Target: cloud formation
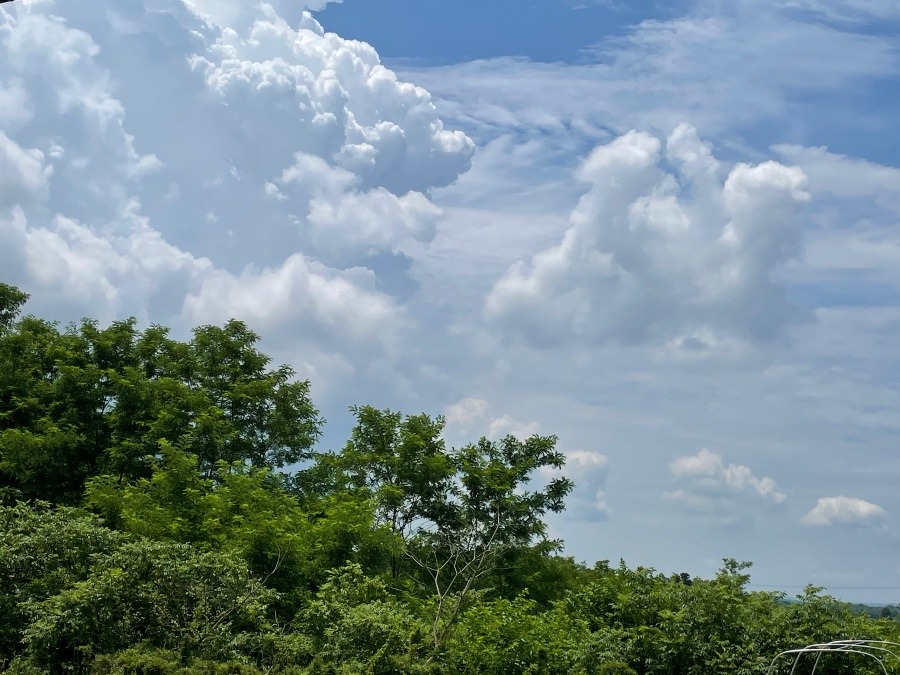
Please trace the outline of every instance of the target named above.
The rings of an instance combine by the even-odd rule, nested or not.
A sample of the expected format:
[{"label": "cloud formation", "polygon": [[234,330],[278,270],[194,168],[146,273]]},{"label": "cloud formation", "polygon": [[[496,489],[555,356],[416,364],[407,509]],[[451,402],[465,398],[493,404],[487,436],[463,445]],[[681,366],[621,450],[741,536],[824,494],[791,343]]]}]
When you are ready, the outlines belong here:
[{"label": "cloud formation", "polygon": [[426,90],[398,80],[369,45],[326,33],[309,13],[291,3],[185,2],[174,0],[93,3],[77,10],[45,0],[0,9],[0,260],[5,280],[21,285],[36,296],[36,311],[72,318],[87,314],[104,320],[129,313],[183,330],[190,324],[242,317],[259,329],[286,334],[305,359],[338,362],[345,373],[396,357],[400,338],[410,326],[404,310],[383,290],[374,272],[357,264],[379,251],[399,252],[431,239],[440,212],[426,193],[457,178],[469,165],[474,143],[460,132],[445,129]]},{"label": "cloud formation", "polygon": [[816,506],[807,513],[802,519],[803,524],[814,526],[875,526],[883,524],[888,515],[881,506],[858,498],[842,496],[819,498]]},{"label": "cloud formation", "polygon": [[[491,412],[491,406],[489,402],[483,399],[469,397],[460,400],[455,403],[445,407],[444,412],[450,436],[454,440],[458,437],[476,435],[482,435],[495,440],[510,435],[522,440],[541,432],[541,425],[536,422],[522,422],[507,414],[496,416]],[[473,440],[469,438],[467,442]]]},{"label": "cloud formation", "polygon": [[[411,190],[421,191],[448,184],[468,168],[474,145],[462,132],[445,129],[426,90],[412,84],[399,81],[394,72],[382,65],[376,50],[366,43],[345,39],[325,31],[309,12],[304,12],[296,30],[270,7],[265,7],[245,36],[230,28],[223,29],[206,54],[193,56],[191,65],[204,76],[208,88],[241,115],[259,113],[270,118],[270,124],[241,128],[250,140],[275,140],[267,137],[274,132],[288,134],[280,140],[285,148],[326,158],[333,165],[353,172],[362,191],[381,186],[400,196]],[[275,159],[280,154],[276,143],[265,143]]]},{"label": "cloud formation", "polygon": [[679,340],[693,350],[711,347],[718,336],[764,341],[778,336],[801,315],[785,298],[776,274],[783,265],[798,256],[802,239],[798,211],[809,198],[803,171],[771,161],[756,165],[738,164],[726,173],[693,128],[682,124],[668,138],[664,149],[658,138],[635,130],[595,149],[581,167],[577,177],[590,186],[569,219],[571,224],[560,243],[512,266],[495,285],[486,302],[486,315],[504,330],[534,344],[550,346],[569,342],[596,344],[612,341],[629,343]]},{"label": "cloud formation", "polygon": [[768,476],[758,477],[748,466],[725,462],[721,455],[702,448],[697,454],[679,457],[669,465],[670,474],[682,485],[678,489],[664,493],[665,497],[689,510],[719,516],[736,515],[738,511],[753,503],[775,505],[783,503],[787,496],[778,490],[776,482]]},{"label": "cloud formation", "polygon": [[566,452],[566,464],[562,473],[575,481],[575,488],[568,502],[568,511],[575,517],[590,521],[600,522],[608,520],[612,514],[612,510],[607,502],[606,485],[610,468],[610,459],[600,452],[582,451]]}]

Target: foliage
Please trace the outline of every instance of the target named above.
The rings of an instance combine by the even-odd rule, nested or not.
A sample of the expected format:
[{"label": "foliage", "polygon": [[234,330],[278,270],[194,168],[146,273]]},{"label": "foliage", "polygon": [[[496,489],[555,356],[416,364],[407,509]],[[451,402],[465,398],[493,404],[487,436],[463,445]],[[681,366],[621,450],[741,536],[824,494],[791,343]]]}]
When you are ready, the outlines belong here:
[{"label": "foliage", "polygon": [[476,604],[464,613],[452,638],[448,641],[445,662],[450,672],[470,674],[502,675],[506,673],[567,674],[573,670],[579,644],[587,635],[586,625],[560,611],[536,612],[536,603],[523,597],[512,600],[504,599]]},{"label": "foliage", "polygon": [[221,464],[240,462],[259,468],[277,469],[307,458],[320,432],[321,420],[309,397],[309,381],[295,381],[289,366],[268,370],[269,358],[256,348],[259,337],[239,321],[197,328],[190,342],[173,341],[164,327],[152,326],[141,333],[132,318],[103,328],[89,318],[62,331],[54,324],[32,317],[12,321],[24,298],[6,286],[0,288],[0,485],[8,494],[69,504],[80,502],[85,481],[95,475],[112,475],[119,484],[146,476],[162,442],[194,454],[198,471],[211,476]]},{"label": "foliage", "polygon": [[14,507],[0,507],[0,665],[11,660],[20,647],[29,615],[25,608],[42,602],[69,588],[75,583],[85,580],[91,573],[98,557],[107,556],[119,548],[128,538],[104,527],[96,517],[72,508],[51,509],[47,503],[31,507],[21,504]]},{"label": "foliage", "polygon": [[[841,638],[900,639],[900,624],[888,609],[868,616],[812,587],[789,603],[781,594],[748,592],[749,564],[726,559],[714,578],[704,579],[600,561],[591,568],[559,554],[561,543],[548,538],[546,515],[563,511],[572,483],[560,474],[565,459],[554,436],[478,440],[456,449],[445,446],[443,418],[359,406],[350,439],[340,452],[312,452],[322,424],[306,381],[297,381],[289,367],[270,368],[270,358],[257,349],[259,337],[241,322],[198,327],[188,341],[174,340],[161,325],[139,330],[133,318],[102,327],[90,319],[65,327],[19,313],[29,297],[16,288],[0,283],[0,671],[22,675],[52,672],[119,674],[279,673],[310,674],[574,673],[578,675],[749,675],[764,672],[773,656],[786,648]],[[870,663],[821,659],[817,674],[876,673]]]},{"label": "foliage", "polygon": [[317,597],[301,615],[298,622],[304,631],[311,635],[315,655],[309,666],[309,673],[368,673],[375,674],[428,672],[428,643],[423,626],[409,609],[390,594],[381,579],[366,577],[361,566],[357,564],[349,564],[332,572]]},{"label": "foliage", "polygon": [[142,643],[190,656],[223,660],[239,658],[252,633],[267,629],[266,608],[275,596],[261,585],[238,558],[224,554],[201,553],[186,545],[140,540],[127,543],[111,554],[97,561],[87,578],[44,600],[25,603],[31,623],[24,633],[24,640],[33,656],[47,666],[58,668],[65,664],[80,665],[92,655],[115,652]]}]

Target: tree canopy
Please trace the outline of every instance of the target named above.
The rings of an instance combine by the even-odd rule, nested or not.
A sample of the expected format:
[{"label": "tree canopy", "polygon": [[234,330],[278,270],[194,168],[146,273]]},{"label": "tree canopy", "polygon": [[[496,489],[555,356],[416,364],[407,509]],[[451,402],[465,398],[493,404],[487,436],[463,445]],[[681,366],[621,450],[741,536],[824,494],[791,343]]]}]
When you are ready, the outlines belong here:
[{"label": "tree canopy", "polygon": [[[354,405],[355,424],[344,447],[328,451],[316,448],[324,422],[311,399],[311,385],[258,350],[260,337],[240,321],[198,328],[182,342],[160,325],[140,329],[133,318],[102,325],[90,319],[64,327],[21,312],[29,296],[13,286],[0,284],[0,673],[419,673],[688,675],[761,673],[780,649],[838,638],[900,639],[892,611],[861,613],[811,587],[790,603],[780,594],[748,591],[749,564],[727,559],[712,580],[619,565],[580,563],[562,555],[562,543],[549,538],[547,516],[562,513],[573,482],[564,476],[565,457],[555,436],[480,438],[457,448],[446,446],[443,417]],[[869,673],[866,665],[822,661],[818,674]]]}]

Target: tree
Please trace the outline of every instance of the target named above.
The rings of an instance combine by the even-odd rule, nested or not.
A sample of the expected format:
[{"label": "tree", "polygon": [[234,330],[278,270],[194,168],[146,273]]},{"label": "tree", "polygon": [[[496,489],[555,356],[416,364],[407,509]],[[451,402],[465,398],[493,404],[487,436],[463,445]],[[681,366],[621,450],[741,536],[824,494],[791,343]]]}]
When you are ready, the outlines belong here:
[{"label": "tree", "polygon": [[0,286],[0,488],[7,501],[16,498],[45,499],[55,503],[79,503],[85,480],[94,475],[112,475],[119,484],[149,476],[151,458],[157,455],[164,441],[195,455],[198,471],[211,476],[223,461],[229,469],[236,462],[274,470],[308,457],[323,423],[309,396],[309,381],[297,381],[290,367],[268,368],[270,359],[256,348],[259,337],[240,322],[230,321],[224,327],[204,326],[197,329],[191,342],[173,341],[164,327],[152,326],[142,333],[131,318],[103,328],[88,318],[61,331],[56,324],[30,317],[12,321],[26,295],[9,286]]},{"label": "tree", "polygon": [[96,560],[117,550],[126,540],[126,536],[103,527],[98,518],[77,509],[67,508],[52,509],[45,503],[32,506],[21,504],[14,507],[0,507],[0,668],[21,650],[24,631],[29,622],[26,607],[46,600],[88,577]]},{"label": "tree", "polygon": [[348,564],[332,571],[315,599],[303,612],[297,624],[311,638],[313,658],[307,672],[316,673],[379,673],[388,674],[433,672],[426,667],[428,645],[424,630],[416,617],[388,591],[382,578],[367,577],[359,564]]},{"label": "tree", "polygon": [[[423,523],[432,521],[446,498],[456,471],[452,458],[447,452],[441,435],[444,425],[443,417],[432,418],[425,414],[405,416],[398,412],[364,406],[351,408],[357,419],[350,439],[339,455],[321,455],[309,474],[318,478],[318,486],[329,485],[333,491],[354,493],[372,502],[374,510],[373,530],[383,528],[400,540],[408,540]],[[396,546],[389,546],[388,553],[391,575],[396,580],[400,573],[402,556]]]},{"label": "tree", "polygon": [[285,365],[273,370],[266,370],[271,358],[255,349],[260,337],[241,322],[232,319],[222,327],[204,326],[195,329],[193,338],[176,364],[190,392],[194,407],[192,425],[181,440],[184,447],[197,456],[201,471],[211,474],[221,460],[230,465],[238,460],[256,467],[280,468],[310,457],[310,449],[320,434],[322,421],[309,396],[309,381],[294,381],[294,371]]},{"label": "tree", "polygon": [[141,643],[177,652],[183,656],[225,660],[243,657],[241,645],[248,641],[252,633],[270,630],[266,610],[275,595],[250,574],[245,563],[237,557],[221,553],[202,553],[187,545],[137,540],[123,545],[109,555],[95,561],[87,578],[42,601],[27,604],[30,623],[24,632],[24,639],[35,662],[59,672],[80,667],[95,655],[113,653]]},{"label": "tree", "polygon": [[230,467],[220,464],[213,477],[197,473],[197,457],[163,442],[149,477],[122,486],[113,476],[97,477],[87,483],[86,502],[103,515],[108,523],[127,532],[152,539],[192,544],[199,549],[237,554],[246,561],[251,571],[281,593],[278,610],[291,617],[304,596],[324,582],[329,570],[350,560],[363,559],[373,550],[384,546],[382,530],[372,528],[372,510],[370,504],[343,493],[330,496],[316,504],[317,511],[310,513],[284,487],[284,478],[267,468],[258,469],[237,463]]},{"label": "tree", "polygon": [[13,286],[0,282],[0,332],[7,330],[11,325],[20,312],[22,306],[26,303],[29,298],[28,294]]},{"label": "tree", "polygon": [[429,581],[433,591],[435,605],[432,635],[435,652],[440,651],[457,619],[479,582],[494,570],[502,553],[512,548],[526,548],[536,541],[546,541],[547,526],[543,518],[547,512],[560,512],[564,507],[564,499],[574,486],[571,480],[562,477],[552,478],[543,489],[528,489],[535,471],[541,468],[561,469],[566,461],[564,455],[556,449],[556,437],[535,435],[523,441],[510,435],[497,442],[484,438],[451,454],[456,473],[453,480],[428,513],[429,522],[420,526],[409,542],[407,554]]},{"label": "tree", "polygon": [[537,612],[536,604],[528,598],[520,597],[512,600],[502,599],[475,604],[461,617],[457,631],[448,642],[446,653],[441,659],[449,672],[476,675],[505,675],[509,673],[531,673],[537,675],[568,674],[574,671],[579,644],[586,638],[586,625],[558,610]]}]

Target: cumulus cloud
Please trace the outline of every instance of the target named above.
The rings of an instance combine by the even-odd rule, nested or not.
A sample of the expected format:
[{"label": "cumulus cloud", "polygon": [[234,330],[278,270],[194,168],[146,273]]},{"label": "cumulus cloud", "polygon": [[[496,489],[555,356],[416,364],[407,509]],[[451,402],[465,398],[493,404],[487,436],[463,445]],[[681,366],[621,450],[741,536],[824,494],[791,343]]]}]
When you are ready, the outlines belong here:
[{"label": "cumulus cloud", "polygon": [[804,524],[814,526],[831,526],[835,525],[852,526],[871,526],[882,525],[888,514],[881,506],[858,498],[842,496],[819,498],[815,507],[808,512],[801,520]]},{"label": "cumulus cloud", "polygon": [[272,330],[300,329],[324,345],[359,348],[377,345],[388,351],[398,341],[404,322],[403,312],[390,298],[365,287],[374,285],[372,272],[363,269],[340,271],[329,268],[300,254],[294,254],[278,267],[261,270],[248,269],[236,275],[223,270],[216,270],[206,275],[185,299],[185,312],[193,323],[217,322],[229,317],[240,317],[255,326]]},{"label": "cumulus cloud", "polygon": [[[60,215],[55,216],[49,225],[37,225],[29,221],[22,209],[17,206],[7,218],[0,218],[0,260],[8,270],[19,271],[30,290],[41,289],[93,315],[107,319],[141,309],[144,314],[154,298],[181,283],[188,284],[212,270],[212,264],[207,259],[198,259],[170,245],[140,215],[138,202],[130,202],[121,214],[116,226],[117,234],[101,233],[75,219]],[[131,230],[124,231],[126,222]]]},{"label": "cumulus cloud", "polygon": [[46,191],[49,171],[44,165],[44,155],[39,149],[26,150],[8,137],[4,132],[0,130],[0,209],[32,201]]},{"label": "cumulus cloud", "polygon": [[[536,434],[540,433],[541,427],[537,421],[523,422],[509,414],[497,415],[493,414],[489,402],[483,399],[468,397],[445,407],[444,414],[447,421],[448,435],[453,441],[464,436],[482,435],[492,439],[497,439],[510,435],[522,440]],[[466,442],[473,440],[469,437]]]},{"label": "cumulus cloud", "polygon": [[327,33],[308,11],[295,29],[271,7],[264,7],[245,34],[225,27],[207,52],[191,57],[192,68],[201,73],[209,90],[239,116],[266,121],[257,125],[242,125],[240,132],[247,142],[269,149],[258,161],[270,176],[264,190],[287,204],[297,218],[309,218],[314,240],[332,247],[395,249],[408,239],[426,240],[433,235],[433,223],[440,212],[427,200],[427,191],[451,183],[469,167],[475,144],[461,132],[445,129],[426,90],[401,80],[383,64],[372,46]]},{"label": "cumulus cloud", "polygon": [[539,422],[522,422],[513,418],[510,414],[505,414],[490,421],[488,429],[488,436],[492,438],[498,438],[510,435],[522,440],[539,433],[541,428]]},{"label": "cumulus cloud", "polygon": [[[425,91],[397,81],[369,46],[326,34],[310,15],[297,13],[298,29],[291,29],[272,4],[191,3],[190,11],[220,8],[218,19],[204,25],[177,0],[137,1],[126,5],[103,1],[65,15],[66,6],[47,3],[17,3],[11,11],[0,10],[0,190],[0,263],[5,279],[33,292],[36,310],[67,318],[88,315],[104,319],[131,314],[184,329],[188,324],[240,318],[280,334],[307,358],[341,363],[344,372],[394,356],[409,321],[395,301],[380,291],[373,271],[356,267],[328,267],[300,248],[302,236],[288,242],[260,236],[258,220],[278,222],[281,202],[315,238],[365,249],[390,249],[429,237],[439,210],[411,184],[395,195],[377,179],[395,161],[424,190],[454,179],[468,164],[472,143],[461,134],[444,130]],[[256,190],[260,199],[277,207],[245,224],[230,198]],[[136,107],[139,135],[126,125],[126,101],[137,78],[141,96],[154,101],[154,113]],[[144,206],[173,208],[174,223],[150,216]],[[244,27],[226,25],[231,10],[253,19]],[[122,35],[136,48],[124,55],[118,52]],[[257,246],[270,249],[264,263],[254,256]],[[136,150],[140,146],[161,147],[160,155]],[[236,254],[223,265],[220,253],[231,248]],[[359,136],[369,134],[375,145],[363,148]],[[434,156],[438,171],[427,174],[428,157]],[[172,87],[162,95],[153,94],[159,86]],[[233,141],[221,154],[210,150]]]},{"label": "cumulus cloud", "polygon": [[757,477],[748,466],[725,462],[722,456],[707,449],[702,449],[695,455],[679,457],[669,465],[670,474],[682,485],[675,490],[664,493],[666,498],[689,510],[722,518],[738,516],[754,504],[778,505],[785,501],[786,495],[778,490],[776,482],[768,476]]},{"label": "cumulus cloud", "polygon": [[803,171],[771,161],[756,165],[738,164],[726,173],[693,128],[682,124],[668,138],[664,147],[657,137],[634,131],[594,150],[581,167],[578,177],[590,187],[570,217],[570,226],[560,243],[512,266],[495,285],[486,302],[486,315],[504,330],[534,344],[670,341],[689,338],[702,349],[704,333],[754,340],[773,339],[800,316],[786,300],[776,274],[782,266],[800,254],[801,234],[798,211],[809,198]]},{"label": "cumulus cloud", "polygon": [[613,513],[607,502],[605,489],[610,467],[610,459],[600,452],[581,451],[566,452],[566,464],[562,473],[575,481],[575,488],[567,503],[567,512],[576,517],[591,521],[607,521]]},{"label": "cumulus cloud", "polygon": [[[86,153],[98,142],[115,151],[105,158],[111,169],[122,171],[129,177],[136,177],[158,170],[162,164],[154,154],[140,154],[134,145],[134,138],[124,130],[125,111],[121,103],[111,92],[112,84],[108,72],[96,62],[100,49],[88,33],[70,27],[56,17],[42,13],[43,6],[39,3],[19,3],[13,12],[0,12],[0,52],[6,76],[12,79],[11,85],[7,85],[7,104],[3,106],[16,122],[32,121],[33,131],[56,135],[71,128],[70,115],[81,121],[82,136],[66,137],[66,144]],[[63,124],[47,125],[48,117],[61,116]],[[44,107],[43,115],[36,117],[34,112]]]},{"label": "cumulus cloud", "polygon": [[784,501],[785,495],[777,491],[777,486],[774,480],[768,477],[757,478],[749,467],[733,464],[725,464],[721,456],[706,449],[702,449],[697,455],[680,457],[670,464],[670,470],[673,476],[690,480],[697,479],[703,480],[707,479],[736,491],[753,490],[761,497],[777,503]]},{"label": "cumulus cloud", "polygon": [[444,413],[447,424],[465,426],[473,422],[480,421],[487,415],[490,408],[488,401],[477,398],[464,398],[457,402],[446,407]]}]

